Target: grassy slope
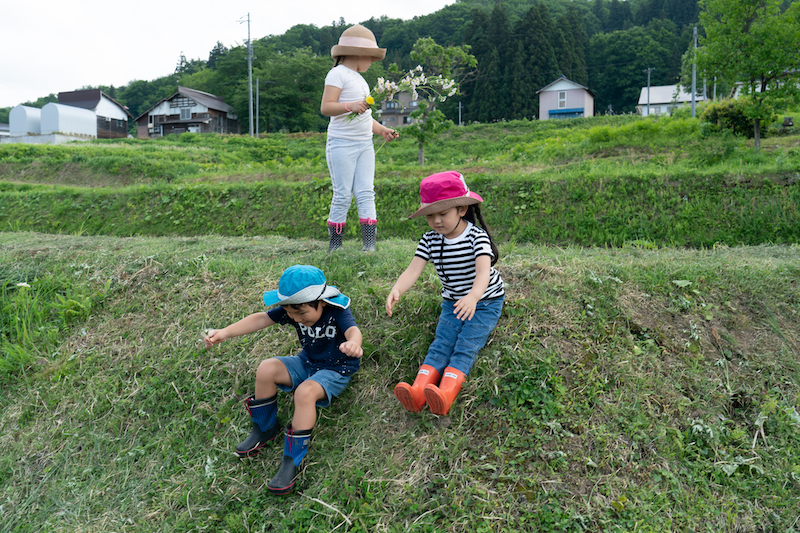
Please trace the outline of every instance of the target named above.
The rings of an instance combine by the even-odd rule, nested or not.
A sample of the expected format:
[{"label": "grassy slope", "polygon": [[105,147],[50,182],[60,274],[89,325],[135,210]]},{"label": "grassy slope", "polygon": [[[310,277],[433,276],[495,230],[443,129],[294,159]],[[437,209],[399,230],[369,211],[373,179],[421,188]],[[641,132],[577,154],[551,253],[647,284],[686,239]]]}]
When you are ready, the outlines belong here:
[{"label": "grassy slope", "polygon": [[[630,115],[561,121],[524,121],[453,128],[427,147],[427,167],[416,166],[417,145],[409,138],[378,147],[376,191],[382,236],[416,238],[416,231],[406,218],[416,203],[416,184],[424,174],[452,167],[465,173],[471,186],[485,196],[488,220],[499,241],[612,246],[637,241],[659,245],[702,246],[800,242],[800,136],[794,129],[781,137],[772,131],[760,152],[754,152],[747,141],[720,133],[696,120],[680,117],[645,120]],[[0,144],[0,229],[90,235],[278,235],[296,238],[324,238],[331,192],[325,163],[323,135],[275,135],[261,139],[189,135],[153,141],[99,142],[58,147]],[[356,237],[358,224],[348,224],[347,236]]]},{"label": "grassy slope", "polygon": [[[551,247],[504,244],[500,264],[509,292],[504,316],[449,416],[409,415],[393,400],[392,385],[413,376],[433,333],[439,302],[435,275],[430,269],[400,303],[394,320],[384,316],[383,302],[389,286],[412,256],[413,240],[380,241],[376,254],[361,254],[351,240],[343,253],[330,256],[320,241],[271,237],[121,238],[5,233],[0,234],[0,268],[9,298],[28,297],[15,283],[29,282],[32,295],[42,280],[57,277],[71,301],[95,306],[72,321],[52,345],[40,344],[33,365],[6,384],[0,397],[0,531],[454,531],[799,531],[800,507],[800,249],[796,246],[717,247],[708,250]],[[277,467],[281,450],[277,445],[251,460],[237,461],[230,452],[249,427],[240,400],[251,392],[255,365],[264,357],[295,352],[298,344],[289,330],[274,330],[231,341],[205,352],[197,342],[204,328],[221,326],[259,308],[261,291],[274,287],[283,268],[295,263],[315,263],[353,299],[355,315],[366,337],[362,369],[344,396],[322,411],[299,492],[286,498],[269,497],[264,486]],[[281,419],[291,416],[290,395],[280,394]]]}]

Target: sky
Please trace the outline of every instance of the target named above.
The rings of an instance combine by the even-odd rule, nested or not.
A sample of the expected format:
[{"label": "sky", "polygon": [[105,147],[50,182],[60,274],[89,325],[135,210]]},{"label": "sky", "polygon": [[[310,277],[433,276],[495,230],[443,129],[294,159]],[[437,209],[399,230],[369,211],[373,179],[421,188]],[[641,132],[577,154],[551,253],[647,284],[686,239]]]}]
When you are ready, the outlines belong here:
[{"label": "sky", "polygon": [[151,80],[173,73],[182,53],[188,59],[206,59],[218,41],[229,48],[246,44],[248,36],[248,13],[251,40],[282,34],[296,24],[311,24],[322,27],[343,19],[348,25],[383,16],[406,20],[437,11],[456,0],[291,0],[287,1],[201,0],[184,1],[164,0],[146,0],[114,2],[95,0],[62,1],[42,0],[34,3],[9,0],[0,0],[0,109],[61,92],[77,90],[85,86],[123,86],[134,80]]}]

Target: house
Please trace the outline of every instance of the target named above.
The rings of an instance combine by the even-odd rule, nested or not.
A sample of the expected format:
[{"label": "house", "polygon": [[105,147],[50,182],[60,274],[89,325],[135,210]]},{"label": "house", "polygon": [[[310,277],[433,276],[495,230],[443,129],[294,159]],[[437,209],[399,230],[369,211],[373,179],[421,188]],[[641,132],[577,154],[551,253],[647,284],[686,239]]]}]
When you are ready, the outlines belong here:
[{"label": "house", "polygon": [[171,134],[178,134],[187,132],[198,133],[240,133],[240,126],[231,106],[225,103],[222,98],[208,93],[184,87],[178,86],[178,90],[172,95],[161,100],[136,118],[137,130],[137,138],[142,139],[160,137]]},{"label": "house", "polygon": [[[637,113],[643,116],[654,115],[667,115],[671,114],[672,110],[687,105],[691,105],[692,98],[691,93],[685,91],[678,85],[668,85],[666,86],[650,86],[648,95],[648,87],[642,87],[640,95],[636,109]],[[704,100],[704,96],[695,96],[695,102],[699,102]],[[648,108],[648,100],[649,102],[649,111]]]},{"label": "house", "polygon": [[128,136],[128,120],[133,118],[127,107],[122,105],[99,89],[90,89],[58,93],[58,103],[93,111],[96,115],[97,127],[97,138],[124,138]]},{"label": "house", "polygon": [[536,91],[539,96],[539,120],[574,118],[594,116],[596,96],[590,89],[568,79],[562,75],[555,81]]},{"label": "house", "polygon": [[417,110],[418,106],[418,101],[412,100],[413,96],[411,92],[404,91],[394,95],[393,100],[381,102],[380,115],[374,117],[383,125],[390,128],[397,128],[414,123],[416,120],[410,117],[411,113]]}]

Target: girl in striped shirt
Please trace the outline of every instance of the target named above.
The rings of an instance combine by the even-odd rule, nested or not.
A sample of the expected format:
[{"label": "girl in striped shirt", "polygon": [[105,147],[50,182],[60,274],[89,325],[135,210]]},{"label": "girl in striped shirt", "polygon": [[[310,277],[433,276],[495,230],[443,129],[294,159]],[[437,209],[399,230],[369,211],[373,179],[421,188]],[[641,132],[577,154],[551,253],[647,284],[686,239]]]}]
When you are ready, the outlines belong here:
[{"label": "girl in striped shirt", "polygon": [[420,412],[427,402],[434,414],[446,415],[476,360],[479,351],[486,343],[500,316],[504,300],[504,283],[495,267],[499,252],[486,228],[479,205],[484,200],[477,194],[470,191],[462,175],[454,171],[436,173],[422,180],[420,187],[421,206],[411,217],[425,216],[432,230],[424,234],[420,240],[411,263],[394,284],[386,300],[386,312],[391,317],[393,308],[403,294],[414,285],[428,262],[432,262],[442,285],[442,309],[434,339],[412,385],[402,382],[394,388],[395,396],[409,412]]}]

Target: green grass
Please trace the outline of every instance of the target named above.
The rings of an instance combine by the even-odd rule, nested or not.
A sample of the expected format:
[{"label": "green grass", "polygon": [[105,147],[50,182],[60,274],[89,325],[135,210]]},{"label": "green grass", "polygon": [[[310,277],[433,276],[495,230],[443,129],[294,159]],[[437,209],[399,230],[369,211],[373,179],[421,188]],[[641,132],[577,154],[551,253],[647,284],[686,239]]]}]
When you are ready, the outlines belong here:
[{"label": "green grass", "polygon": [[[342,253],[329,255],[324,242],[276,237],[110,237],[0,232],[0,256],[4,285],[0,306],[5,311],[37,295],[24,335],[11,319],[2,321],[2,339],[30,357],[22,364],[1,369],[0,423],[0,531],[160,531],[455,531],[696,531],[721,532],[800,531],[800,249],[797,245],[676,249],[640,243],[611,248],[556,247],[507,242],[502,245],[500,266],[509,294],[503,316],[448,417],[406,414],[390,392],[397,381],[411,379],[432,337],[438,312],[438,280],[429,269],[388,318],[382,308],[388,289],[411,258],[415,242],[409,239],[379,240],[377,253],[364,255],[349,238]],[[261,308],[260,293],[275,286],[282,270],[295,263],[314,263],[353,300],[353,311],[365,336],[364,364],[347,391],[320,415],[299,492],[284,498],[270,496],[264,486],[277,469],[281,448],[276,444],[253,459],[237,460],[231,452],[250,427],[240,401],[252,391],[255,368],[263,358],[297,351],[293,331],[279,329],[234,339],[206,352],[198,341],[204,328],[219,327]],[[284,421],[292,414],[290,394],[279,394],[279,414]],[[67,300],[83,303],[78,314],[61,313]]]},{"label": "green grass", "polygon": [[[328,255],[324,227],[330,193],[322,135],[271,135],[261,139],[192,135],[154,141],[103,141],[63,146],[0,145],[0,241],[0,532],[255,532],[259,531],[448,532],[619,531],[800,532],[800,193],[800,140],[797,129],[766,131],[759,153],[748,142],[682,116],[655,120],[618,116],[564,121],[523,121],[454,128],[426,148],[426,167],[417,167],[417,146],[410,138],[376,148],[380,236],[376,254],[360,253],[355,224],[347,228],[343,253]],[[281,458],[279,443],[246,461],[231,454],[250,426],[241,400],[252,392],[255,369],[262,358],[295,353],[299,346],[290,330],[270,330],[202,350],[200,333],[262,309],[260,293],[275,287],[282,270],[295,263],[317,264],[348,295],[365,338],[363,367],[343,396],[321,412],[298,493],[272,498],[265,489]],[[410,259],[425,222],[406,220],[418,203],[417,184],[425,174],[450,168],[459,170],[484,198],[486,219],[501,245],[500,268],[509,292],[502,318],[448,417],[406,414],[391,393],[397,381],[412,379],[433,336],[439,309],[439,281],[428,269],[388,319],[383,309],[386,293]],[[292,414],[291,395],[279,395],[279,414],[286,421]]]},{"label": "green grass", "polygon": [[[464,172],[472,188],[484,195],[487,221],[499,241],[562,245],[615,246],[644,241],[657,246],[709,247],[718,244],[800,243],[800,137],[795,133],[767,137],[758,153],[743,139],[715,131],[706,124],[687,118],[642,119],[623,116],[561,121],[525,121],[455,128],[427,147],[428,165],[416,166],[416,146],[410,138],[378,147],[376,189],[381,236],[415,238],[420,226],[406,219],[418,203],[417,184],[424,175],[450,167]],[[325,224],[331,193],[324,157],[324,135],[271,136],[261,139],[188,135],[153,142],[135,141],[101,142],[71,146],[1,145],[0,153],[0,211],[0,228],[70,234],[130,236],[137,235],[279,235],[292,238],[326,238]],[[356,223],[346,230],[351,237],[359,233]],[[353,206],[349,219],[358,216]]]}]

